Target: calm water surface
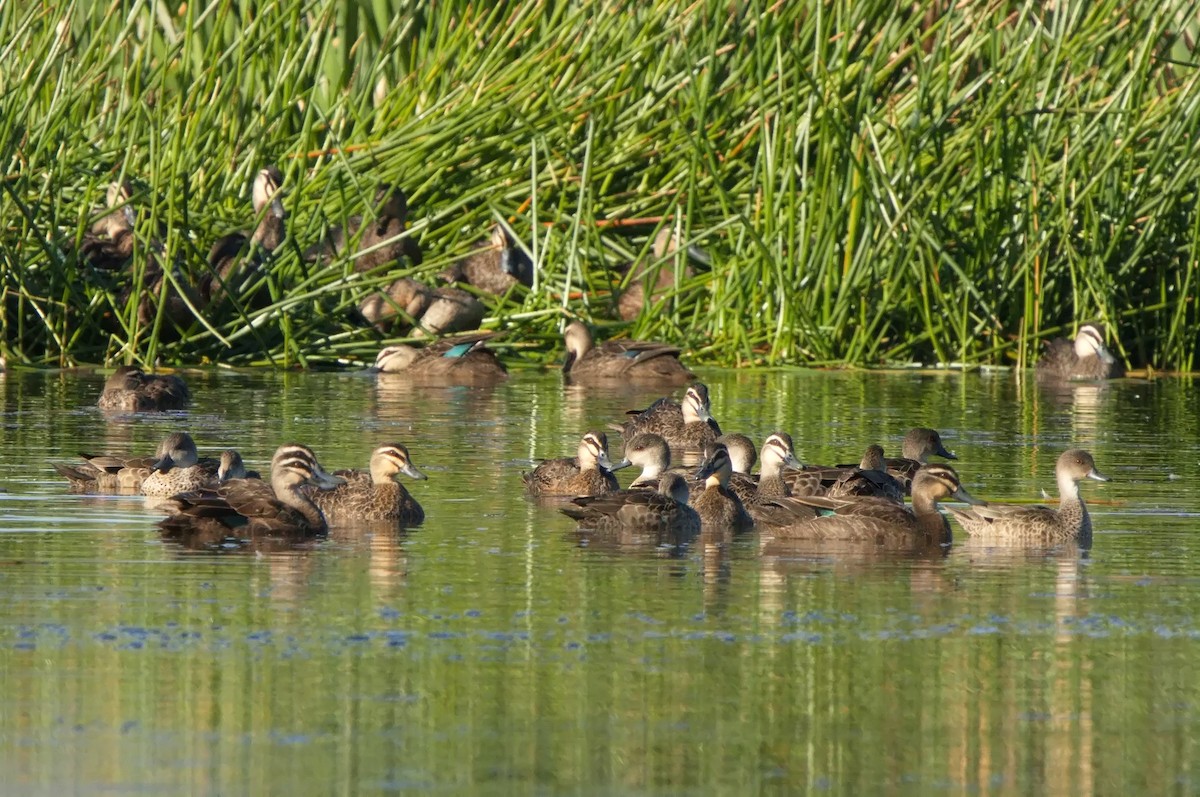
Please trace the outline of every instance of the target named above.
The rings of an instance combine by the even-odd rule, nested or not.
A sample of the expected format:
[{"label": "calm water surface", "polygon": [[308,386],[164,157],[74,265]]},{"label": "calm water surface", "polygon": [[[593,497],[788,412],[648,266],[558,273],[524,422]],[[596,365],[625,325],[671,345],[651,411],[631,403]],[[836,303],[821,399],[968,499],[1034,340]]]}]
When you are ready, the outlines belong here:
[{"label": "calm water surface", "polygon": [[[869,441],[894,449],[909,425],[939,427],[968,489],[983,498],[1031,498],[1054,488],[1053,463],[1068,445],[1089,448],[1113,483],[1084,485],[1097,531],[1091,552],[982,549],[960,534],[946,557],[888,558],[852,550],[762,550],[755,534],[731,541],[701,538],[682,550],[578,537],[570,520],[523,498],[519,472],[536,458],[573,453],[580,436],[656,395],[565,392],[554,374],[523,373],[498,390],[417,389],[356,374],[192,374],[196,411],[108,421],[93,408],[103,377],[87,374],[10,374],[0,377],[0,592],[0,769],[6,794],[357,794],[414,791],[580,793],[1079,794],[1200,793],[1200,520],[1200,408],[1189,381],[1134,382],[1049,394],[1004,374],[705,373],[722,426],[756,437],[780,428],[793,433],[803,460],[854,461]],[[327,467],[364,467],[375,444],[403,441],[430,480],[412,486],[429,518],[417,531],[338,528],[327,541],[293,551],[202,553],[164,543],[140,498],[70,496],[48,462],[72,460],[77,450],[146,453],[177,427],[190,430],[204,452],[235,445],[262,470],[280,442],[308,442]]]}]

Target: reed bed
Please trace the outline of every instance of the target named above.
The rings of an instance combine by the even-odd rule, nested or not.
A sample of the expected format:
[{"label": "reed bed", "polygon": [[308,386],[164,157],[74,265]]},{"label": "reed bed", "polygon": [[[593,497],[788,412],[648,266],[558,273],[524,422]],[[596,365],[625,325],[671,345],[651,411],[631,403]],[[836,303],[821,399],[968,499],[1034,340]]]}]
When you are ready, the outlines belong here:
[{"label": "reed bed", "polygon": [[[1134,366],[1193,371],[1196,364],[1200,93],[1197,89],[1197,2],[845,2],[401,2],[329,0],[206,2],[0,0],[0,282],[3,292],[2,344],[10,362],[40,366],[111,361],[295,365],[370,361],[380,344],[379,332],[353,323],[351,308],[397,273],[356,274],[346,257],[315,267],[300,256],[328,227],[365,210],[380,180],[403,186],[411,202],[410,226],[427,259],[410,273],[427,281],[503,220],[537,261],[535,287],[491,302],[485,326],[508,331],[500,343],[532,361],[552,358],[564,317],[581,317],[603,326],[602,333],[677,340],[699,362],[738,364],[1030,363],[1042,338],[1073,331],[1077,320],[1102,320],[1118,355]],[[180,267],[179,280],[198,280],[215,237],[254,225],[248,184],[267,162],[282,169],[289,232],[268,273],[271,305],[204,311],[183,335],[136,309],[150,251]],[[618,263],[646,254],[656,230],[666,224],[708,251],[713,262],[632,324],[613,323]],[[77,253],[84,233],[102,213],[108,183],[132,180],[139,246],[126,274],[98,274]],[[683,256],[661,263],[682,274]]]}]

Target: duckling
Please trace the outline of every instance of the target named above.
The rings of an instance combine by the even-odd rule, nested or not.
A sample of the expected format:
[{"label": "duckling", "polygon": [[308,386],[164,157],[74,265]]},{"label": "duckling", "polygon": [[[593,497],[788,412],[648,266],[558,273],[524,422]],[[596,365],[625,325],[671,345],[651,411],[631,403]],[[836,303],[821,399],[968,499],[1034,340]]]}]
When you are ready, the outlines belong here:
[{"label": "duckling", "polygon": [[178,432],[170,435],[160,445],[159,450],[163,454],[151,465],[151,473],[142,481],[140,492],[147,497],[163,498],[212,486],[217,482],[219,462],[211,460],[201,463],[193,438],[187,432]]},{"label": "duckling", "polygon": [[465,282],[487,293],[502,296],[519,284],[529,287],[533,284],[533,263],[524,250],[518,247],[503,225],[497,223],[492,226],[488,241],[477,245],[472,252],[441,273],[441,278],[450,283]]},{"label": "duckling", "polygon": [[858,467],[849,470],[827,489],[826,494],[829,498],[841,498],[869,496],[884,498],[903,503],[905,490],[899,481],[887,472],[886,468],[883,448],[878,445],[871,445],[866,450]]},{"label": "duckling", "polygon": [[302,490],[321,510],[332,525],[350,519],[365,521],[394,521],[403,526],[419,525],[424,519],[424,511],[420,505],[396,478],[400,474],[424,481],[427,477],[412,464],[407,448],[398,443],[387,443],[376,448],[371,456],[369,473],[359,470],[337,470],[334,475],[343,479],[345,483],[325,492],[306,486]]},{"label": "duckling", "polygon": [[612,532],[627,529],[691,536],[698,534],[701,526],[699,514],[688,505],[689,491],[686,481],[681,474],[669,472],[659,478],[657,491],[638,489],[624,490],[596,496],[580,496],[572,499],[573,506],[562,507],[560,511],[578,522],[580,528],[604,532]]},{"label": "duckling", "polygon": [[323,262],[347,251],[347,242],[363,231],[358,247],[359,255],[353,259],[354,271],[362,273],[396,261],[404,255],[412,266],[420,265],[423,258],[420,247],[414,239],[405,235],[408,210],[406,194],[402,189],[383,183],[377,189],[374,196],[375,220],[363,229],[363,216],[357,215],[349,217],[345,231],[341,226],[332,226],[323,241],[305,251],[305,260]]},{"label": "duckling", "polygon": [[703,489],[692,492],[689,503],[700,517],[702,526],[724,529],[747,530],[753,526],[753,521],[736,495],[728,487],[732,466],[727,448],[723,444],[713,443],[705,452],[705,460],[695,473],[696,478],[703,481]]},{"label": "duckling", "polygon": [[652,382],[667,385],[684,384],[695,378],[679,361],[680,348],[660,343],[628,340],[609,340],[596,347],[589,328],[578,320],[567,325],[564,334],[567,354],[563,364],[563,375],[574,384],[592,385],[634,381],[640,383]]},{"label": "duckling", "polygon": [[596,495],[614,492],[620,487],[612,472],[616,467],[609,457],[607,436],[602,432],[590,431],[583,436],[579,446],[576,458],[563,458],[543,460],[533,471],[521,474],[529,494],[536,497]]},{"label": "duckling", "polygon": [[1094,324],[1083,324],[1073,342],[1058,337],[1048,344],[1045,352],[1037,363],[1036,371],[1039,381],[1060,381],[1080,380],[1095,381],[1124,377],[1124,368],[1113,356],[1105,346],[1103,333],[1100,327]]},{"label": "duckling", "polygon": [[[200,282],[200,298],[206,304],[217,303],[227,295],[233,295],[244,302],[252,297],[251,293],[261,276],[263,260],[282,245],[286,231],[285,224],[286,214],[280,198],[283,175],[276,166],[268,165],[257,173],[252,186],[252,202],[258,225],[249,237],[243,232],[231,233],[217,240],[211,249],[208,258],[208,271]],[[263,290],[257,290],[253,307],[265,307],[271,299]]]},{"label": "duckling", "polygon": [[[656,235],[653,245],[653,259],[648,262],[630,263],[620,269],[626,283],[618,300],[618,314],[621,319],[627,321],[635,320],[647,305],[652,306],[677,287],[674,265],[663,260],[680,248],[678,235],[673,227],[663,227]],[[694,245],[687,248],[688,259],[708,266],[709,259],[702,249]],[[689,263],[684,268],[684,277],[694,277],[693,269]],[[648,303],[646,298],[647,290],[651,294]]]},{"label": "duckling", "polygon": [[986,540],[1003,540],[1030,543],[1050,544],[1073,541],[1090,546],[1092,534],[1091,520],[1079,491],[1079,481],[1085,478],[1103,482],[1110,479],[1097,471],[1091,454],[1078,448],[1063,452],[1057,460],[1055,470],[1060,496],[1059,508],[1055,509],[1043,506],[992,504],[965,509],[949,508],[950,513],[968,533]]},{"label": "duckling", "polygon": [[321,511],[299,488],[308,483],[322,489],[331,489],[344,483],[344,479],[325,472],[309,447],[297,444],[287,444],[277,449],[272,459],[270,483],[252,479],[235,479],[224,482],[217,487],[173,496],[164,505],[172,514],[158,523],[167,538],[182,538],[194,542],[197,537],[217,545],[227,540],[268,536],[294,538],[311,538],[327,533],[327,524]]},{"label": "duckling", "polygon": [[947,465],[925,465],[914,476],[912,509],[889,499],[877,497],[834,498],[824,497],[809,497],[777,499],[762,506],[757,516],[761,529],[778,539],[874,541],[882,547],[907,549],[948,544],[952,540],[949,524],[938,510],[938,502],[949,497],[971,504],[980,503],[962,488],[956,472]]},{"label": "duckling", "polygon": [[116,412],[138,412],[182,410],[190,404],[190,392],[182,378],[174,375],[148,375],[134,366],[119,366],[107,380],[96,405],[103,411]]},{"label": "duckling", "polygon": [[481,302],[463,290],[446,287],[433,289],[410,278],[401,278],[392,283],[385,292],[376,292],[363,299],[359,306],[359,313],[364,320],[385,332],[394,328],[397,320],[412,321],[412,337],[439,336],[478,328],[487,310]]},{"label": "duckling", "polygon": [[136,214],[131,203],[132,187],[128,182],[112,182],[106,191],[106,204],[109,212],[95,223],[89,231],[85,233],[79,252],[95,268],[105,271],[119,271],[132,256],[135,243],[134,226],[136,222]]},{"label": "duckling", "polygon": [[674,451],[701,450],[714,443],[721,434],[721,429],[711,415],[708,389],[704,384],[697,382],[688,388],[681,403],[677,403],[666,398],[660,399],[644,411],[630,411],[631,418],[622,425],[614,425],[626,440],[642,432],[651,431],[663,437]]},{"label": "duckling", "polygon": [[446,384],[485,385],[495,384],[508,378],[506,367],[484,343],[491,335],[482,335],[432,341],[422,348],[405,345],[388,346],[380,351],[371,370],[383,374],[404,374],[415,380],[428,380]]}]

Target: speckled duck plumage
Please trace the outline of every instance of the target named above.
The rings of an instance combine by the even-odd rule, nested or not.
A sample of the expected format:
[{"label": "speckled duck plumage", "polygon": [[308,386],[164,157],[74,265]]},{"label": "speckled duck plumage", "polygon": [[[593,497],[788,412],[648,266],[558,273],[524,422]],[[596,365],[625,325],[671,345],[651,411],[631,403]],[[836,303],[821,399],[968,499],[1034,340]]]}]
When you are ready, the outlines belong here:
[{"label": "speckled duck plumage", "polygon": [[339,525],[348,520],[377,521],[392,521],[405,526],[419,525],[424,519],[424,509],[397,479],[399,475],[421,480],[428,478],[413,465],[407,447],[395,442],[378,446],[371,455],[370,471],[354,470],[337,470],[334,475],[343,478],[346,482],[329,490],[321,490],[314,487],[303,487],[303,491],[322,511],[331,525]]}]

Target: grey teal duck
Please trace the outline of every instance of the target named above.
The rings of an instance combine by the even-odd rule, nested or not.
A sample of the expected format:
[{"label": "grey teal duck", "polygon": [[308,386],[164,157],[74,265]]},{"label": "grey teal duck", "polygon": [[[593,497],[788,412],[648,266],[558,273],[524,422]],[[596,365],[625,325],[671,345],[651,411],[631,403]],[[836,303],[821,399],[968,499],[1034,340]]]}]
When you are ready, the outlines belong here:
[{"label": "grey teal duck", "polygon": [[1085,478],[1104,482],[1110,479],[1097,471],[1091,454],[1078,448],[1063,452],[1057,460],[1055,469],[1060,497],[1058,509],[1041,506],[990,504],[965,509],[949,508],[950,513],[968,533],[985,541],[990,540],[1037,544],[1051,544],[1074,541],[1087,546],[1091,542],[1092,524],[1079,490],[1079,481]]}]

